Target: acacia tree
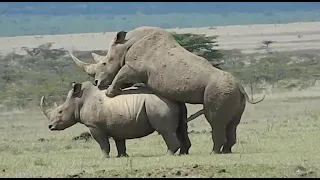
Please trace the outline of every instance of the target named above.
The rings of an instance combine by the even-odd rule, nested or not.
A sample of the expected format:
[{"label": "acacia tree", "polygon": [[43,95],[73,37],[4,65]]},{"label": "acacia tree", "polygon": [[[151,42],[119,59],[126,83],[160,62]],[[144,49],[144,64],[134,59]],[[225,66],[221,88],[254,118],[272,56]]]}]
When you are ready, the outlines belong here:
[{"label": "acacia tree", "polygon": [[261,42],[262,44],[263,45],[259,48],[264,49],[269,53],[270,53],[270,50],[269,45],[275,43],[276,41],[275,41],[266,40]]},{"label": "acacia tree", "polygon": [[19,65],[18,60],[21,56],[13,52],[11,53],[10,53],[3,58],[0,59],[1,63],[1,67],[0,72],[2,73],[1,78],[3,81],[4,79],[4,86],[5,86],[20,79],[21,79],[22,75],[21,68]]},{"label": "acacia tree", "polygon": [[224,63],[219,60],[221,59],[223,55],[221,54],[219,50],[213,48],[219,45],[217,44],[216,40],[217,36],[206,36],[203,34],[190,34],[192,33],[179,34],[173,33],[173,35],[177,42],[183,47],[190,52],[191,52],[208,60],[214,66],[220,69],[220,65]]}]

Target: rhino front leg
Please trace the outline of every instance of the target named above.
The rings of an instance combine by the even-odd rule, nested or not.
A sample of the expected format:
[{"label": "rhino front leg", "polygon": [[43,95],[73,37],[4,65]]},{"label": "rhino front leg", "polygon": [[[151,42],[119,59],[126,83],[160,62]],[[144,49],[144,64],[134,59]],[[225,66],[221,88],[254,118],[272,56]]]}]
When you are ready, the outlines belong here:
[{"label": "rhino front leg", "polygon": [[137,81],[137,75],[138,75],[136,71],[127,65],[124,65],[119,71],[113,80],[111,84],[107,89],[106,91],[106,95],[109,97],[113,97],[120,94],[121,92],[120,88],[124,86],[124,84],[133,83],[140,83],[138,82]]},{"label": "rhino front leg", "polygon": [[114,139],[118,153],[117,157],[129,157],[129,156],[126,152],[126,141],[124,140],[120,140]]},{"label": "rhino front leg", "polygon": [[109,152],[110,154],[110,143],[108,138],[106,134],[102,131],[97,128],[91,128],[89,129],[91,134],[95,140],[96,140],[100,147],[105,157],[108,158],[110,157]]}]

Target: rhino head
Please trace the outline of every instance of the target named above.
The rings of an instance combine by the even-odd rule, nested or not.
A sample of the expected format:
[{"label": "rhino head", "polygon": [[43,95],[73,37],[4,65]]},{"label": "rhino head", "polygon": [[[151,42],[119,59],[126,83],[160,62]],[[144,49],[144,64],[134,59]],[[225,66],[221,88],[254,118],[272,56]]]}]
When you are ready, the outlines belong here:
[{"label": "rhino head", "polygon": [[98,86],[100,88],[110,85],[112,81],[124,63],[124,59],[125,53],[128,48],[125,44],[126,40],[125,40],[127,32],[121,31],[119,32],[118,32],[116,36],[111,42],[106,56],[102,56],[94,53],[91,53],[91,54],[93,58],[96,63],[93,64],[84,62],[75,57],[72,53],[69,52],[69,54],[75,63],[84,71],[89,75],[95,78],[94,83],[94,85]]},{"label": "rhino head", "polygon": [[48,128],[52,131],[60,131],[70,127],[79,122],[80,117],[79,114],[80,110],[79,107],[79,103],[81,103],[81,99],[83,95],[83,93],[82,84],[74,83],[72,83],[73,88],[70,90],[64,103],[60,105],[55,105],[55,107],[51,109],[46,108],[45,98],[43,95],[40,102],[40,106],[42,111],[44,115],[48,118],[49,122]]}]

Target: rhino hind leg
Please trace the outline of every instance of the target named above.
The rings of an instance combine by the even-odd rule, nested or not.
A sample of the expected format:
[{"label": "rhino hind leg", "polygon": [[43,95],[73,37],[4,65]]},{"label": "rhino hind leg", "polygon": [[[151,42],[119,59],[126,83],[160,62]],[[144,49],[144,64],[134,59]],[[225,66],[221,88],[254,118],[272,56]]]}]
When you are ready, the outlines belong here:
[{"label": "rhino hind leg", "polygon": [[239,118],[238,117],[234,117],[236,118],[232,120],[226,127],[226,141],[224,145],[223,144],[222,153],[225,154],[232,153],[232,147],[236,142],[236,131],[238,123],[235,122],[238,121]]},{"label": "rhino hind leg", "polygon": [[186,123],[181,125],[178,128],[177,132],[176,132],[178,140],[179,140],[180,144],[180,150],[179,155],[185,155],[189,154],[189,149],[191,148],[191,144],[188,134],[187,129],[188,127]]},{"label": "rhino hind leg", "polygon": [[212,128],[212,135],[213,145],[212,152],[214,152],[216,154],[221,154],[222,152],[221,153],[221,148],[223,147],[225,140],[225,134],[224,136],[225,127],[217,126],[213,125]]},{"label": "rhino hind leg", "polygon": [[180,147],[180,143],[176,134],[176,132],[168,132],[166,133],[161,133],[162,136],[166,144],[168,149],[167,154],[168,155],[173,155],[177,152]]},{"label": "rhino hind leg", "polygon": [[206,88],[204,96],[204,114],[212,129],[212,137],[213,145],[212,152],[216,154],[221,154],[223,146],[227,140],[226,133],[226,127],[228,123],[232,121],[233,115],[236,109],[235,109],[238,105],[235,100],[236,94],[226,93],[221,92],[219,93],[215,92],[215,88],[210,86]]},{"label": "rhino hind leg", "polygon": [[126,142],[127,141],[123,140],[114,139],[115,143],[118,153],[117,157],[129,157],[129,156],[126,152]]},{"label": "rhino hind leg", "polygon": [[185,103],[182,103],[178,106],[180,106],[180,116],[179,123],[176,134],[177,134],[177,138],[179,139],[180,145],[181,146],[180,149],[179,155],[184,155],[189,154],[189,150],[191,146],[191,143],[188,134],[187,113],[187,109]]},{"label": "rhino hind leg", "polygon": [[226,138],[227,140],[223,147],[222,152],[223,153],[225,154],[232,153],[232,147],[236,144],[237,140],[237,128],[239,124],[243,113],[245,108],[245,102],[241,102],[243,103],[240,107],[239,112],[234,116],[232,120],[226,127]]}]

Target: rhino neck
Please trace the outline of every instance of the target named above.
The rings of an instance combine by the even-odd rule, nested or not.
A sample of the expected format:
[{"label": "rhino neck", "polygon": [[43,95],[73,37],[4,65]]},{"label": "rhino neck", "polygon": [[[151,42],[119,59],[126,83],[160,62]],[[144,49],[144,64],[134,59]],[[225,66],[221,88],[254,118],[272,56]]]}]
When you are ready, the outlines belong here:
[{"label": "rhino neck", "polygon": [[90,127],[97,123],[101,121],[101,115],[104,114],[102,115],[108,114],[109,110],[108,107],[105,107],[105,102],[109,99],[103,92],[106,90],[101,90],[91,89],[83,94],[83,98],[79,99],[78,106],[75,111],[75,112],[79,112],[79,123],[86,125],[88,127]]},{"label": "rhino neck", "polygon": [[129,38],[131,39],[127,40],[125,44],[123,44],[119,45],[118,50],[120,58],[119,64],[120,66],[120,68],[124,66],[125,64],[125,60],[127,53],[131,47],[137,40],[136,38]]}]

